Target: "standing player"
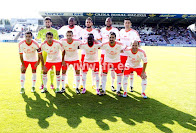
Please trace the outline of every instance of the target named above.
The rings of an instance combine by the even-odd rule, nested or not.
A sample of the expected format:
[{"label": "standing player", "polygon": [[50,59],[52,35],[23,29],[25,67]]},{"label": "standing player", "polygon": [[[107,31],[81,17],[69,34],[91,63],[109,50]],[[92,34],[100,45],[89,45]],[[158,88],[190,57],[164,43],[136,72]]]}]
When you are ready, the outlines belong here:
[{"label": "standing player", "polygon": [[[79,26],[74,24],[76,23],[76,22],[74,17],[69,17],[68,21],[68,25],[66,26],[61,27],[58,31],[59,35],[63,35],[65,39],[67,36],[67,31],[72,31],[73,33],[73,38],[76,39],[80,39],[81,37],[81,32],[82,28]],[[68,76],[66,76],[65,83],[66,85],[64,86],[68,87]],[[75,87],[75,80],[74,82],[74,89]]]},{"label": "standing player", "polygon": [[[46,38],[46,34],[47,32],[51,32],[53,33],[53,37],[55,40],[59,40],[59,38],[57,30],[51,27],[52,26],[52,22],[50,17],[45,17],[44,22],[46,27],[42,29],[38,32],[38,35],[36,39],[37,40],[41,39],[42,44],[44,42]],[[53,68],[51,68],[50,73],[51,85],[51,89],[54,89],[53,81],[54,79],[54,72]],[[46,62],[47,52],[43,51],[42,54],[44,60],[44,64]],[[41,84],[40,89],[43,89],[44,85],[43,84],[43,79],[42,81],[43,77],[42,79],[43,74],[43,70],[42,69],[41,74],[42,86]]]},{"label": "standing player", "polygon": [[35,92],[36,75],[36,69],[40,62],[40,58],[41,54],[39,54],[39,59],[37,59],[36,52],[36,51],[40,53],[41,53],[39,47],[38,43],[36,41],[32,40],[32,32],[26,32],[25,35],[25,40],[21,41],[19,44],[19,49],[21,64],[22,64],[21,67],[21,90],[20,92],[21,94],[25,92],[24,86],[25,80],[25,73],[28,66],[30,63],[32,70],[32,88],[31,92]]},{"label": "standing player", "polygon": [[[99,41],[101,40],[101,36],[100,35],[96,29],[92,28],[93,24],[93,22],[91,18],[89,17],[88,17],[85,22],[86,28],[81,31],[82,38],[82,42],[85,43],[87,42],[87,38],[89,33],[92,33],[94,37],[94,39]],[[83,50],[81,50],[81,61],[82,65],[84,63],[85,51]],[[92,84],[93,82],[92,88],[95,88],[95,75],[93,71],[92,72],[92,82],[93,80]],[[81,81],[81,88],[83,88],[82,83]]]},{"label": "standing player", "polygon": [[[41,44],[41,50],[46,52],[47,54],[46,62],[43,70],[43,81],[44,87],[41,92],[44,93],[48,92],[47,91],[47,75],[48,69],[49,71],[52,66],[55,66],[56,70],[56,79],[57,87],[55,92],[58,93],[61,91],[59,90],[60,84],[60,73],[62,62],[62,58],[60,52],[60,50],[63,51],[62,44],[59,42],[53,39],[53,33],[51,32],[47,32],[46,35],[46,40],[45,42]],[[43,58],[42,60],[41,58],[42,64],[44,64]]]},{"label": "standing player", "polygon": [[[146,99],[147,97],[145,93],[147,82],[147,77],[145,72],[147,64],[147,57],[145,51],[139,48],[137,47],[139,47],[139,43],[138,41],[134,41],[133,45],[132,43],[132,48],[128,48],[124,50],[128,57],[128,58],[125,65],[126,67],[124,73],[123,85],[124,91],[123,97],[127,97],[127,80],[130,74],[134,72],[134,70],[137,74],[138,75],[142,78],[142,84],[141,82],[142,90],[142,94],[141,92],[142,97]],[[142,65],[139,63],[141,63],[141,59],[143,62],[143,68]]]},{"label": "standing player", "polygon": [[103,72],[102,77],[102,92],[101,90],[100,95],[104,95],[106,92],[105,88],[106,86],[107,77],[108,69],[113,68],[117,75],[117,95],[120,96],[121,96],[120,89],[121,85],[121,81],[123,66],[121,62],[120,61],[120,53],[123,48],[123,44],[114,40],[116,40],[116,34],[114,32],[110,32],[109,38],[109,42],[107,42],[102,44],[101,49],[105,50],[105,56],[104,63],[102,69]]},{"label": "standing player", "polygon": [[95,75],[96,79],[96,92],[98,96],[99,94],[99,69],[98,52],[98,48],[102,45],[97,42],[95,42],[94,37],[95,36],[91,33],[88,34],[87,42],[81,45],[80,48],[80,49],[85,50],[84,65],[82,66],[83,70],[82,68],[83,73],[82,75],[83,87],[84,87],[82,91],[83,95],[86,91],[86,76],[89,69],[90,68],[91,68]]},{"label": "standing player", "polygon": [[[132,24],[130,19],[129,18],[125,18],[124,21],[124,23],[125,29],[121,29],[120,32],[120,41],[125,45],[128,47],[130,47],[134,40],[139,41],[137,42],[141,42],[139,35],[137,31],[131,28]],[[127,55],[125,53],[121,53],[121,63],[125,66],[126,61],[127,59]],[[130,75],[130,91],[133,92],[133,85],[134,75],[132,72]]]},{"label": "standing player", "polygon": [[[109,38],[109,36],[110,32],[114,32],[116,35],[116,40],[120,41],[118,40],[120,40],[119,35],[119,30],[116,28],[112,26],[112,20],[109,16],[107,19],[106,17],[105,23],[106,27],[103,27],[101,30],[102,43],[108,42]],[[114,87],[115,76],[115,72],[112,68],[111,70],[111,79],[112,83],[111,88],[112,91],[116,91]],[[101,50],[101,59],[100,59],[101,61],[101,65],[103,65],[104,60],[105,50]]]},{"label": "standing player", "polygon": [[62,57],[62,87],[61,93],[64,93],[65,92],[65,88],[64,86],[65,84],[66,72],[69,66],[69,65],[73,65],[73,66],[75,70],[76,76],[75,74],[76,88],[76,93],[79,94],[80,94],[80,92],[78,88],[79,87],[80,79],[80,64],[78,54],[78,47],[81,43],[82,42],[78,39],[73,39],[73,32],[71,31],[67,31],[66,38],[68,39],[61,39],[61,43],[62,43],[64,49]]},{"label": "standing player", "polygon": [[68,21],[68,25],[62,27],[58,30],[58,34],[61,35],[65,36],[63,37],[66,38],[66,35],[67,31],[72,31],[73,33],[73,38],[76,39],[80,39],[81,35],[80,33],[82,29],[80,26],[74,24],[76,23],[76,22],[74,17],[69,17]]}]

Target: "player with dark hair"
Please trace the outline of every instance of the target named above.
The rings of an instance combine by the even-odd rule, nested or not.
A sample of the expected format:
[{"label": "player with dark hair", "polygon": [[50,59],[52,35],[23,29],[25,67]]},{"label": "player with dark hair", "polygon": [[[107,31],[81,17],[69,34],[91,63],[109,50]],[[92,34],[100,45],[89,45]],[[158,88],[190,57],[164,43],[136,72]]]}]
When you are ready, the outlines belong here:
[{"label": "player with dark hair", "polygon": [[39,60],[36,55],[36,50],[39,53],[41,53],[40,50],[38,43],[36,41],[32,40],[32,32],[29,31],[25,33],[25,40],[21,41],[19,44],[19,51],[21,63],[21,90],[20,92],[21,94],[25,92],[24,86],[25,82],[25,76],[26,70],[29,64],[31,65],[32,71],[32,88],[31,92],[35,92],[36,75],[36,69],[40,62],[40,58],[41,54],[38,54]]},{"label": "player with dark hair", "polygon": [[[59,91],[60,83],[60,73],[62,62],[62,58],[60,52],[60,50],[63,51],[63,48],[61,43],[53,39],[53,33],[51,32],[47,32],[46,35],[46,40],[41,45],[41,49],[43,53],[44,50],[47,54],[46,62],[44,67],[43,68],[43,81],[44,87],[41,92],[44,93],[48,92],[47,91],[47,75],[48,69],[49,71],[52,66],[55,66],[56,72],[56,81],[57,85],[55,93],[56,92],[57,94],[60,90]],[[44,60],[42,59],[41,58],[42,64],[44,64]]]},{"label": "player with dark hair", "polygon": [[[109,36],[110,32],[114,32],[116,35],[116,40],[118,41],[120,40],[119,35],[119,30],[116,28],[112,26],[112,20],[109,16],[107,19],[106,17],[105,24],[106,26],[101,29],[102,44],[103,43],[108,42],[109,38]],[[116,91],[114,86],[115,76],[115,72],[112,68],[111,71],[111,81],[112,81],[111,85],[111,89],[112,91]],[[104,62],[105,50],[101,50],[101,58],[100,60],[102,66]]]},{"label": "player with dark hair", "polygon": [[78,53],[78,48],[81,43],[82,42],[78,39],[73,39],[73,32],[71,31],[67,31],[66,36],[66,38],[61,39],[61,42],[63,46],[64,50],[62,54],[62,88],[61,93],[64,93],[65,91],[65,87],[64,87],[65,85],[66,73],[69,66],[72,65],[75,71],[76,90],[76,93],[79,94],[80,94],[80,92],[78,88],[79,88],[80,78],[80,63]]},{"label": "player with dark hair", "polygon": [[[124,45],[128,47],[130,47],[134,40],[138,41],[139,43],[141,42],[140,37],[137,31],[131,28],[132,26],[132,24],[130,18],[126,18],[125,17],[124,22],[125,29],[121,29],[120,32],[120,40],[123,44]],[[121,53],[121,62],[124,66],[125,68],[125,62],[126,64],[127,57],[126,53]],[[134,77],[134,73],[131,73],[130,76],[130,91],[133,92],[133,85]]]},{"label": "player with dark hair", "polygon": [[83,88],[82,93],[84,94],[86,91],[86,76],[89,69],[92,69],[92,73],[93,71],[95,75],[96,85],[96,91],[97,95],[101,94],[99,92],[99,68],[98,53],[98,49],[101,45],[101,44],[94,40],[94,35],[91,33],[89,33],[87,38],[87,42],[81,45],[80,48],[81,49],[85,51],[84,63],[82,67],[82,72],[83,70],[82,76]]},{"label": "player with dark hair", "polygon": [[[85,22],[86,28],[81,31],[82,38],[82,42],[85,43],[87,42],[88,34],[91,33],[93,34],[94,38],[94,40],[96,40],[100,41],[101,39],[101,37],[97,30],[92,27],[93,26],[93,22],[91,18],[89,17],[88,17]],[[81,61],[82,65],[84,63],[85,51],[86,50],[81,50]],[[93,71],[92,73],[92,82],[93,80],[92,84],[92,88],[95,88],[95,75]],[[81,81],[80,85],[81,83],[81,88],[80,86],[81,90],[83,88],[82,83]],[[82,74],[81,75],[82,77]]]},{"label": "player with dark hair", "polygon": [[116,40],[116,34],[114,32],[110,32],[109,37],[109,42],[103,43],[101,47],[102,50],[105,50],[105,56],[103,65],[102,70],[103,71],[102,78],[102,92],[101,90],[100,95],[104,95],[106,94],[106,90],[107,74],[109,69],[112,68],[113,68],[117,75],[117,95],[120,96],[121,96],[120,89],[121,85],[121,81],[123,66],[121,62],[120,61],[120,54],[123,48],[123,44],[117,41]]},{"label": "player with dark hair", "polygon": [[[49,32],[53,33],[53,39],[58,40],[59,40],[59,38],[57,30],[51,27],[52,26],[52,22],[50,17],[45,17],[44,20],[45,28],[41,29],[38,33],[36,40],[38,41],[40,38],[42,43],[45,41],[46,37],[46,33]],[[53,81],[54,79],[54,71],[52,67],[50,70],[51,87],[51,89],[54,89]],[[44,60],[44,64],[46,62],[47,54],[47,52],[43,51],[42,54]],[[42,85],[41,83],[40,89],[43,89],[44,85],[43,84],[42,75],[43,77],[43,71],[41,71],[41,75]]]},{"label": "player with dark hair", "polygon": [[[61,27],[58,31],[59,35],[63,35],[66,40],[67,36],[67,31],[72,31],[73,33],[73,39],[79,39],[81,38],[81,34],[82,28],[80,26],[76,25],[76,21],[74,17],[69,17],[68,21],[68,25]],[[66,73],[68,73],[66,72],[63,76],[67,77],[63,80],[65,80],[65,86],[68,87],[68,77]],[[74,83],[73,87],[75,88],[76,86],[76,81],[74,81]],[[68,69],[66,70],[68,71]]]}]

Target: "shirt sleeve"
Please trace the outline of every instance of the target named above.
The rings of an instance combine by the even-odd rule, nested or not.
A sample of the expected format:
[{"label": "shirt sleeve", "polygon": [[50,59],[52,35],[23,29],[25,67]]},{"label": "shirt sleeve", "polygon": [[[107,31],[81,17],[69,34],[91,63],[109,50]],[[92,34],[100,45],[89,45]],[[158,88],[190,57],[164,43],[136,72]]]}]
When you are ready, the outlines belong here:
[{"label": "shirt sleeve", "polygon": [[80,44],[79,48],[81,49],[85,49],[85,48],[84,44]]},{"label": "shirt sleeve", "polygon": [[139,42],[141,42],[140,36],[139,35],[137,31],[135,33],[135,38],[136,36],[135,40]]},{"label": "shirt sleeve", "polygon": [[59,40],[59,37],[58,32],[59,31],[55,30],[54,37],[55,40]]},{"label": "shirt sleeve", "polygon": [[122,50],[123,50],[128,46],[126,45],[123,43],[122,42],[121,49]]},{"label": "shirt sleeve", "polygon": [[103,50],[107,49],[106,48],[106,44],[103,43],[103,45],[102,43],[100,49]]},{"label": "shirt sleeve", "polygon": [[100,40],[101,38],[100,32],[99,34],[97,30],[95,33],[95,38],[96,40]]},{"label": "shirt sleeve", "polygon": [[19,44],[19,53],[22,54],[23,54],[23,45],[21,44]]},{"label": "shirt sleeve", "polygon": [[38,43],[35,42],[35,49],[36,49],[38,53],[42,53],[41,50],[41,49],[38,44]]},{"label": "shirt sleeve", "polygon": [[45,46],[44,48],[43,42],[40,47],[41,52],[45,51]]},{"label": "shirt sleeve", "polygon": [[58,33],[58,35],[64,35],[63,33],[64,29],[64,26],[63,26],[57,31]]},{"label": "shirt sleeve", "polygon": [[63,53],[64,49],[62,43],[59,42],[59,48]]},{"label": "shirt sleeve", "polygon": [[119,42],[120,38],[120,34],[118,29],[116,27],[116,32],[115,30],[116,36],[116,40],[118,40]]},{"label": "shirt sleeve", "polygon": [[147,57],[145,52],[143,50],[142,55],[142,59],[143,63],[147,63]]},{"label": "shirt sleeve", "polygon": [[42,34],[42,30],[41,29],[38,33],[38,34],[36,38],[36,39],[40,39]]},{"label": "shirt sleeve", "polygon": [[83,27],[82,29],[79,25],[78,28],[78,34],[80,39],[82,37],[82,33]]}]

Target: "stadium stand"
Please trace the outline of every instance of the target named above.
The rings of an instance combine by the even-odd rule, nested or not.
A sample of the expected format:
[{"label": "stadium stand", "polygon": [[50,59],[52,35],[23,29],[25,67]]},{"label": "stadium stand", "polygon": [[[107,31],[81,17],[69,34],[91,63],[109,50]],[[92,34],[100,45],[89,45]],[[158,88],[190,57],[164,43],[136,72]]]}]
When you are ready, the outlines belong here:
[{"label": "stadium stand", "polygon": [[[138,31],[140,35],[142,43],[146,45],[159,45],[164,46],[168,44],[179,44],[196,45],[195,31],[195,27],[196,15],[194,14],[187,15],[183,14],[147,14],[115,13],[81,13],[77,14],[73,13],[51,13],[45,12],[40,14],[43,18],[47,16],[51,17],[53,21],[53,28],[60,29],[63,25],[67,25],[67,21],[70,16],[74,16],[77,20],[77,24],[84,28],[85,26],[85,20],[88,16],[93,18],[94,28],[101,29],[104,25],[106,17],[112,17],[113,22],[113,26],[118,28],[119,30],[124,28],[123,22],[124,18],[129,17],[131,20],[133,26],[132,28]],[[44,26],[39,24],[42,22],[39,19],[37,24],[33,23],[28,23],[32,21],[32,20],[27,23],[18,23],[14,24],[12,30],[0,29],[0,40],[15,40],[19,41],[24,39],[24,35],[25,31],[32,31],[34,38],[36,37],[39,29]],[[57,15],[61,14],[62,16]]]}]

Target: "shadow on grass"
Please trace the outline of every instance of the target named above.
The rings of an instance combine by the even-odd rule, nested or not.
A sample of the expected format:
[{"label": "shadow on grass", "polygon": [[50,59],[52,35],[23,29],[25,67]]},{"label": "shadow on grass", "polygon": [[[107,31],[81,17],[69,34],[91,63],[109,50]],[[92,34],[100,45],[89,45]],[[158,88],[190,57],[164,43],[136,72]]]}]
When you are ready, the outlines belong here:
[{"label": "shadow on grass", "polygon": [[[122,121],[128,125],[133,126],[137,124],[136,122],[142,123],[147,122],[153,123],[158,129],[164,132],[172,132],[172,130],[163,124],[174,124],[174,120],[180,125],[185,128],[196,132],[196,124],[195,117],[189,114],[179,111],[164,104],[152,98],[144,99],[135,95],[136,93],[141,94],[137,92],[132,93],[128,93],[129,97],[125,98],[121,97],[116,97],[114,98],[108,95],[102,96],[98,96],[88,91],[84,94],[77,95],[74,91],[68,88],[66,91],[68,91],[74,95],[72,96],[68,95],[67,93],[63,94],[57,94],[56,97],[51,95],[50,93],[46,93],[46,98],[51,102],[47,102],[40,98],[39,94],[35,93],[36,99],[37,100],[33,100],[25,95],[22,95],[26,103],[27,101],[26,110],[27,116],[31,118],[37,119],[39,120],[38,124],[39,124],[41,128],[46,128],[50,125],[46,120],[46,118],[51,117],[53,113],[66,119],[69,126],[76,129],[81,122],[81,117],[91,118],[95,120],[97,125],[103,130],[110,130],[109,125],[103,120],[107,120],[111,122],[117,122],[116,116],[122,119]],[[116,94],[112,92],[107,91],[107,93],[116,96]],[[61,126],[66,126],[66,123],[62,123]]]},{"label": "shadow on grass", "polygon": [[33,100],[30,96],[30,99],[26,94],[22,94],[22,98],[23,97],[25,102],[27,103],[26,106],[26,115],[31,118],[36,119],[38,119],[38,123],[41,128],[47,128],[49,126],[49,122],[45,120],[47,119],[47,118],[52,116],[53,114],[54,109],[52,104],[42,99],[41,99],[39,94],[35,92],[34,94],[36,98],[36,100]]}]

